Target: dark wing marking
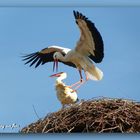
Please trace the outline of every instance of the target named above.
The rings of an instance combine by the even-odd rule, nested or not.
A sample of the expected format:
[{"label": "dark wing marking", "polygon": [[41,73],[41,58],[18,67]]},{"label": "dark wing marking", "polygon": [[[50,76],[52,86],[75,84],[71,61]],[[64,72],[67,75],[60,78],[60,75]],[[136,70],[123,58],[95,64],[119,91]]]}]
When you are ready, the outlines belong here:
[{"label": "dark wing marking", "polygon": [[[46,63],[54,61],[53,57],[54,53],[59,51],[64,56],[66,55],[65,51],[62,50],[57,48],[46,48],[44,49],[39,52],[37,52],[23,56],[23,59],[21,60],[26,61],[25,64],[31,63],[30,64],[29,66],[32,67],[30,66],[35,65],[35,68],[39,66],[40,65],[44,65]],[[76,67],[75,64],[74,64],[70,62],[63,62],[59,60],[57,61],[61,62],[62,62],[62,63],[75,68]]]},{"label": "dark wing marking", "polygon": [[45,54],[39,53],[41,52],[37,52],[35,53],[23,56],[24,57],[23,61],[28,61],[24,64],[27,64],[31,62],[30,67],[35,64],[35,68],[39,66],[40,65],[42,65],[48,62],[52,62],[53,60],[53,56],[54,52],[49,53]]},{"label": "dark wing marking", "polygon": [[85,21],[86,24],[92,35],[92,39],[93,39],[95,45],[95,49],[93,50],[95,55],[91,54],[87,57],[91,58],[94,62],[99,63],[101,62],[104,56],[104,47],[103,40],[101,35],[95,26],[93,22],[88,19],[88,18],[77,11],[73,11],[75,19],[76,19],[76,23],[78,24],[78,19],[80,19],[84,21]]}]

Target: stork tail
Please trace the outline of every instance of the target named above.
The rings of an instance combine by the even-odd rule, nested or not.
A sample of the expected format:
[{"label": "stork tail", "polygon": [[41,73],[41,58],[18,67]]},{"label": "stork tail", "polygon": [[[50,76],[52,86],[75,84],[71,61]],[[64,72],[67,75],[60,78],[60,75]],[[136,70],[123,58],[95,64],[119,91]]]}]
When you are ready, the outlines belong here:
[{"label": "stork tail", "polygon": [[99,68],[95,67],[93,67],[95,68],[89,71],[85,71],[85,73],[89,79],[97,81],[102,79],[103,77],[103,73]]}]

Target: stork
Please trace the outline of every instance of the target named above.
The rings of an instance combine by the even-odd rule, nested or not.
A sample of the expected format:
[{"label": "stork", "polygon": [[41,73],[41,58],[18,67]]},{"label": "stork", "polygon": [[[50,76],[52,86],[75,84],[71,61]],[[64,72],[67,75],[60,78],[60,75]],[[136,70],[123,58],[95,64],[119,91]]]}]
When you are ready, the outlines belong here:
[{"label": "stork", "polygon": [[80,81],[79,81],[74,84],[82,83],[84,82],[82,74],[82,70],[84,70],[86,77],[86,81],[89,79],[99,81],[97,80],[101,80],[103,76],[103,72],[98,68],[94,65],[92,61],[94,61],[96,63],[100,63],[102,60],[104,56],[104,48],[103,41],[101,35],[97,29],[92,21],[91,21],[85,16],[77,11],[73,11],[74,16],[77,24],[80,30],[80,34],[81,33],[79,41],[77,43],[75,48],[73,49],[65,48],[57,46],[50,46],[41,50],[42,51],[37,52],[27,55],[23,56],[24,58],[23,60],[27,62],[24,64],[30,63],[30,67],[31,66],[35,64],[35,68],[48,62],[54,62],[53,66],[53,70],[58,70],[58,62],[60,62],[64,63],[64,64],[78,69],[80,76]]},{"label": "stork", "polygon": [[60,102],[61,102],[62,106],[63,109],[65,106],[66,105],[70,105],[76,103],[78,101],[77,92],[69,87],[70,86],[65,85],[65,84],[62,80],[66,79],[67,77],[67,73],[63,72],[59,72],[61,73],[54,74],[49,77],[57,77],[56,82],[55,89],[56,87],[57,97]]}]

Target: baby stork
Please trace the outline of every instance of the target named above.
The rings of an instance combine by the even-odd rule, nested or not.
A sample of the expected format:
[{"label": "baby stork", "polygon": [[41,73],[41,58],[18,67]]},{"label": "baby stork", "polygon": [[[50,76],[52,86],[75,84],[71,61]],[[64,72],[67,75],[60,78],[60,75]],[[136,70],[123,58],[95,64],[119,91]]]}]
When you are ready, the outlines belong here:
[{"label": "baby stork", "polygon": [[57,77],[56,82],[55,89],[56,87],[57,97],[58,99],[61,103],[62,104],[62,108],[66,107],[64,106],[66,105],[70,105],[76,103],[78,101],[78,97],[76,91],[72,89],[67,85],[64,85],[66,84],[61,81],[67,78],[67,74],[64,72],[59,72],[61,73],[54,74],[49,77]]}]

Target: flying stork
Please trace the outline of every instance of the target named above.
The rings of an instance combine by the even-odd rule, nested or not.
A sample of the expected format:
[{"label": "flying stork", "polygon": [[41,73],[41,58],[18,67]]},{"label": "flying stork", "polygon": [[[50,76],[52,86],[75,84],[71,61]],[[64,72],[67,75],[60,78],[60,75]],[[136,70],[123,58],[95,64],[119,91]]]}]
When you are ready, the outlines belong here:
[{"label": "flying stork", "polygon": [[53,66],[53,70],[58,69],[58,62],[60,62],[64,63],[64,64],[72,67],[77,68],[80,74],[80,81],[76,82],[78,83],[82,83],[84,81],[82,75],[82,70],[84,70],[86,77],[86,82],[88,79],[95,80],[101,80],[103,76],[103,72],[98,68],[94,65],[92,61],[94,61],[96,63],[100,63],[102,60],[104,56],[104,49],[103,40],[100,33],[99,32],[95,26],[96,25],[85,16],[81,13],[77,11],[73,11],[74,16],[77,24],[80,30],[81,36],[80,34],[80,38],[77,43],[75,48],[73,49],[65,48],[57,46],[50,46],[41,50],[42,51],[37,52],[27,55],[23,56],[24,58],[23,60],[27,62],[24,64],[30,63],[30,67],[31,66],[35,64],[35,68],[48,62],[54,62]]},{"label": "flying stork", "polygon": [[66,105],[70,105],[76,103],[78,100],[77,92],[65,84],[62,80],[66,79],[67,77],[67,73],[63,72],[59,72],[61,73],[54,74],[49,77],[56,77],[57,79],[56,78],[56,82],[55,86],[58,100],[61,102],[62,106],[63,109],[65,106]]}]

